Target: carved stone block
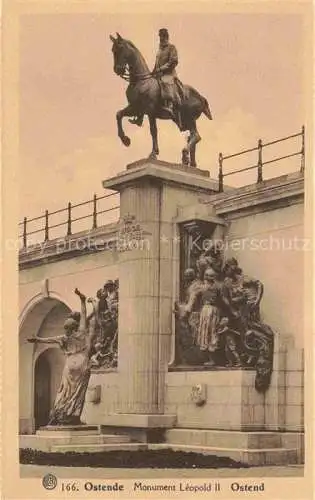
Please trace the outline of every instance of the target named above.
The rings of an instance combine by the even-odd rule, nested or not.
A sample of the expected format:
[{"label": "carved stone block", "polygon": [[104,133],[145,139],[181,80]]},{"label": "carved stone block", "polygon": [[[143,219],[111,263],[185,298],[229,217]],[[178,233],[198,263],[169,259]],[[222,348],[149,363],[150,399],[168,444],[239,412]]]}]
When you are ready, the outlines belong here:
[{"label": "carved stone block", "polygon": [[94,386],[90,386],[87,391],[86,396],[86,401],[90,403],[99,404],[101,401],[101,385],[96,385]]},{"label": "carved stone block", "polygon": [[205,404],[207,400],[207,388],[206,384],[202,383],[203,384],[196,384],[192,387],[191,392],[191,399],[196,405],[197,406],[201,406]]}]

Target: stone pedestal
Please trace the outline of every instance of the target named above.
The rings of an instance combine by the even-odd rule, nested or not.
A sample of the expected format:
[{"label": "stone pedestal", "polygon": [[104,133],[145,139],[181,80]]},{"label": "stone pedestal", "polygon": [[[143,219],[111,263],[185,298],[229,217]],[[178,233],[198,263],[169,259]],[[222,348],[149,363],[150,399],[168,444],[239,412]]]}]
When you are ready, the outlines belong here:
[{"label": "stone pedestal", "polygon": [[[180,207],[196,203],[201,195],[207,197],[218,191],[217,182],[209,179],[209,173],[197,169],[187,168],[153,160],[142,160],[128,166],[127,170],[103,182],[103,187],[120,192],[120,207],[122,224],[127,224],[132,220],[142,232],[141,240],[137,240],[136,232],[124,243],[125,232],[117,238],[120,249],[119,266],[119,348],[118,367],[120,383],[120,414],[131,415],[162,415],[164,410],[165,376],[171,354],[172,316],[173,301],[175,297],[174,284],[178,272],[179,256],[179,244],[175,220]],[[165,427],[156,418],[156,427]],[[133,425],[129,422],[134,417],[128,417],[128,427]]]}]

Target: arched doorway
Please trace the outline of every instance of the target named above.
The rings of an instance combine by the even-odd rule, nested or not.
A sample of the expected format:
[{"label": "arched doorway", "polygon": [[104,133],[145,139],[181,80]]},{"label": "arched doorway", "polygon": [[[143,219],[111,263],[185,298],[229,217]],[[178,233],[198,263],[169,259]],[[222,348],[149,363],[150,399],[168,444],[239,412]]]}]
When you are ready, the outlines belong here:
[{"label": "arched doorway", "polygon": [[53,298],[46,298],[35,304],[26,316],[20,328],[19,345],[19,387],[20,391],[19,400],[19,433],[24,434],[34,433],[37,427],[44,424],[55,397],[60,382],[64,361],[62,352],[52,344],[32,344],[26,341],[35,334],[42,337],[49,337],[62,334],[64,321],[68,316],[71,309],[62,302]]},{"label": "arched doorway", "polygon": [[35,430],[42,426],[47,425],[49,418],[50,411],[54,403],[55,397],[60,384],[64,362],[64,358],[59,348],[50,348],[43,351],[37,358],[35,362],[34,373],[34,410]]},{"label": "arched doorway", "polygon": [[35,377],[34,400],[34,410],[35,426],[35,430],[41,426],[45,426],[48,422],[49,418],[50,404],[50,390],[51,368],[49,363],[47,360],[44,351],[37,359],[35,363],[35,367],[34,371]]}]

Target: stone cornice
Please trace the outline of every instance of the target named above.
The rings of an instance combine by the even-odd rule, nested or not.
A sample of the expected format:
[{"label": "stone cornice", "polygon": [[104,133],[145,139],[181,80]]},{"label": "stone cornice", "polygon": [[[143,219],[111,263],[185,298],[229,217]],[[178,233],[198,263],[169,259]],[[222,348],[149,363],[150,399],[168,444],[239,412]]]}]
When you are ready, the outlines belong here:
[{"label": "stone cornice", "polygon": [[259,184],[251,185],[240,188],[232,193],[225,193],[212,197],[210,202],[215,209],[216,215],[225,216],[231,214],[239,215],[242,212],[249,212],[269,210],[273,208],[278,208],[296,203],[303,203],[304,197],[304,176],[300,173],[295,173],[265,181]]},{"label": "stone cornice", "polygon": [[119,173],[114,177],[103,181],[103,188],[119,191],[129,185],[133,184],[141,179],[149,179],[156,182],[162,182],[168,184],[175,184],[191,190],[197,190],[209,194],[218,192],[218,181],[209,178],[209,172],[189,167],[191,168],[156,160],[144,159],[129,165],[126,170]]},{"label": "stone cornice", "polygon": [[49,263],[108,250],[112,250],[116,247],[118,227],[117,223],[110,224],[88,232],[83,231],[64,238],[60,238],[44,242],[40,244],[31,246],[20,250],[19,255],[19,269],[21,270]]}]

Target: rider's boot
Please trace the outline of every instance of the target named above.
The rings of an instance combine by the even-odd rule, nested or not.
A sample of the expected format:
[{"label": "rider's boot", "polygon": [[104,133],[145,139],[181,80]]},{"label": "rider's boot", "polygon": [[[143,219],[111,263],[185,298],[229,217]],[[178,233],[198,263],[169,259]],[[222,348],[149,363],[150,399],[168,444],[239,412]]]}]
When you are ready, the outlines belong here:
[{"label": "rider's boot", "polygon": [[175,104],[170,100],[166,101],[164,101],[163,106],[163,110],[165,110],[170,116],[172,120],[176,123],[181,131],[183,127],[181,115],[180,111],[177,105],[173,105]]},{"label": "rider's boot", "polygon": [[175,121],[176,121],[176,118],[174,110],[173,102],[170,100],[166,100],[163,102],[162,109],[163,111],[167,112],[167,113],[170,117],[172,119]]}]

